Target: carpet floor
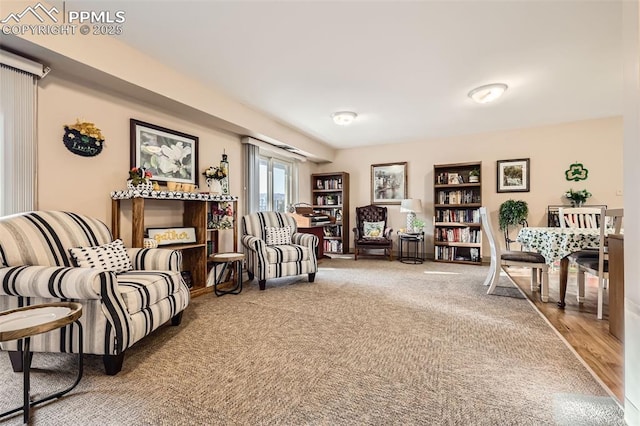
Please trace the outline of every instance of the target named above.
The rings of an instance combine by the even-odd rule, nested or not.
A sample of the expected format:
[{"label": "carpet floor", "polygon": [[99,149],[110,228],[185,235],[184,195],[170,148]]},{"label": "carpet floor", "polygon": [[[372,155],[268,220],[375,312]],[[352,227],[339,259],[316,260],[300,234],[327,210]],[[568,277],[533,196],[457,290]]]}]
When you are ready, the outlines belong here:
[{"label": "carpet floor", "polygon": [[[85,375],[77,387],[64,397],[35,408],[31,416],[34,425],[379,425],[546,425],[569,424],[579,417],[593,423],[582,424],[622,425],[622,411],[507,278],[501,277],[501,296],[488,296],[482,283],[489,268],[429,262],[419,266],[371,259],[358,260],[330,259],[322,261],[315,283],[309,284],[305,276],[267,281],[267,291],[258,291],[256,282],[246,283],[242,294],[217,297],[210,294],[192,300],[179,327],[164,326],[127,351],[122,372],[115,376],[105,376],[100,356],[85,355]],[[38,398],[72,382],[75,356],[62,354],[34,354],[31,392]],[[0,412],[21,405],[22,376],[12,372],[7,354],[0,352]],[[8,425],[21,424],[21,414],[1,422]]]}]

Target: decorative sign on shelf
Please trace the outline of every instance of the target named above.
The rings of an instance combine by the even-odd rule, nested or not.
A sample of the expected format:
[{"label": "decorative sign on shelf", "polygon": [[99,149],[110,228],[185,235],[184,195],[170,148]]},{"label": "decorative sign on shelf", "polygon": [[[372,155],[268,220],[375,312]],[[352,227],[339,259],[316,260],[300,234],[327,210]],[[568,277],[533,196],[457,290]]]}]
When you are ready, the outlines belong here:
[{"label": "decorative sign on shelf", "polygon": [[588,169],[586,169],[582,163],[577,163],[577,162],[570,165],[569,169],[565,171],[565,176],[567,181],[576,181],[586,180],[588,177]]},{"label": "decorative sign on shelf", "polygon": [[158,242],[158,246],[174,244],[180,244],[196,242],[195,227],[178,227],[176,228],[148,228],[147,230],[149,238]]}]

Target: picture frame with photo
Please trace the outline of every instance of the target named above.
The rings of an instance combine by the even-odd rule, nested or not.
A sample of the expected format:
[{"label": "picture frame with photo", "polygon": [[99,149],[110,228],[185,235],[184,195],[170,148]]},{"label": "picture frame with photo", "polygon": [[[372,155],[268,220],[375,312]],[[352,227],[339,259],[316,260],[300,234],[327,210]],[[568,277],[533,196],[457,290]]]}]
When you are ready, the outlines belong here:
[{"label": "picture frame with photo", "polygon": [[530,158],[523,159],[499,160],[497,162],[497,193],[516,192],[530,192]]},{"label": "picture frame with photo", "polygon": [[152,173],[152,180],[162,183],[173,182],[192,184],[198,184],[198,137],[134,119],[130,119],[130,168],[140,167]]},{"label": "picture frame with photo", "polygon": [[396,163],[374,164],[371,167],[371,204],[400,204],[403,199],[407,198],[407,162],[400,162]]},{"label": "picture frame with photo", "polygon": [[448,184],[459,184],[459,177],[458,173],[450,173],[452,172],[448,173]]}]

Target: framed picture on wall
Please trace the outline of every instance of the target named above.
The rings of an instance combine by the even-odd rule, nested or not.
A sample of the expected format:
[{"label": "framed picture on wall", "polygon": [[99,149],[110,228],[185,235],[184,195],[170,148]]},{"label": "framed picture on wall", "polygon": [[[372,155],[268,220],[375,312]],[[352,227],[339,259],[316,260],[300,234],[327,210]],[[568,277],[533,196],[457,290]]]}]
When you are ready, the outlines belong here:
[{"label": "framed picture on wall", "polygon": [[160,182],[173,182],[197,184],[198,176],[198,137],[137,120],[130,119],[130,146],[131,152],[130,167],[141,167],[153,173],[152,180]]},{"label": "framed picture on wall", "polygon": [[502,160],[497,161],[497,193],[514,192],[530,192],[530,159],[524,159]]},{"label": "framed picture on wall", "polygon": [[401,204],[401,201],[406,198],[407,190],[407,162],[396,163],[376,164],[371,166],[371,204]]}]

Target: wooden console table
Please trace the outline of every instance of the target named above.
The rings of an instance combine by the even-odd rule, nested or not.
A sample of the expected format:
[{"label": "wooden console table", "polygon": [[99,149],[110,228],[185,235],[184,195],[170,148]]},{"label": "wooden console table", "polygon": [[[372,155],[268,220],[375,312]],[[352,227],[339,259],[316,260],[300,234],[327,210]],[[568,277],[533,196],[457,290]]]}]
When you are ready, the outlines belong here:
[{"label": "wooden console table", "polygon": [[[149,200],[160,201],[169,209],[183,209],[182,221],[175,226],[190,227],[195,228],[196,241],[192,243],[165,245],[159,247],[182,251],[183,258],[183,270],[191,273],[193,285],[190,296],[195,297],[211,291],[214,287],[207,287],[207,280],[208,268],[207,261],[209,255],[219,251],[218,228],[210,226],[208,218],[214,210],[218,210],[220,203],[231,204],[233,212],[232,228],[233,236],[233,252],[237,251],[237,196],[212,194],[168,191],[152,191],[148,193],[142,193],[138,191],[115,191],[111,193],[112,203],[112,231],[114,239],[120,238],[121,216],[121,201],[131,201],[132,219],[132,247],[143,248],[145,228],[145,202]],[[215,245],[215,250],[211,253],[206,252],[208,243]]]}]

